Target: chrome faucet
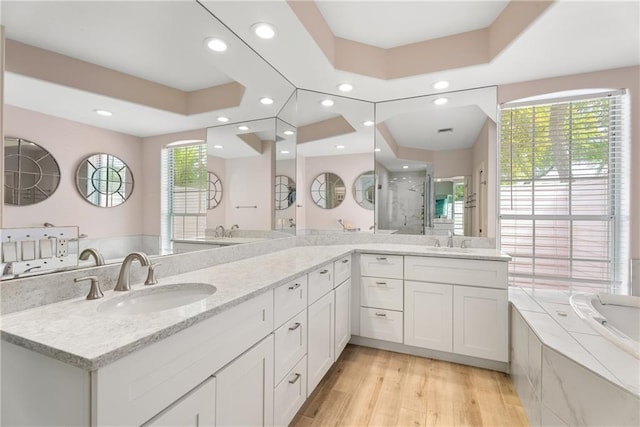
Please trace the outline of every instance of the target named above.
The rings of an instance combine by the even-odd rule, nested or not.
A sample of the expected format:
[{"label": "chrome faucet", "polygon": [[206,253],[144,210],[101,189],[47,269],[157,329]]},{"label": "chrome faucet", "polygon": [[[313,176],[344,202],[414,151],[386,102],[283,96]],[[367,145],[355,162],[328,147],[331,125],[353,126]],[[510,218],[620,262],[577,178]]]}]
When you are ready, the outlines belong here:
[{"label": "chrome faucet", "polygon": [[448,230],[448,232],[447,247],[452,248],[454,247],[453,240],[453,232],[450,230]]},{"label": "chrome faucet", "polygon": [[232,232],[235,230],[239,229],[239,225],[238,224],[234,224],[229,230],[227,236],[227,237],[231,238],[232,236]]},{"label": "chrome faucet", "polygon": [[81,260],[85,261],[92,257],[94,258],[95,264],[97,266],[105,265],[105,261],[103,256],[97,249],[93,248],[86,248],[80,253],[79,258]]},{"label": "chrome faucet", "polygon": [[[223,225],[220,225],[215,228],[215,236],[218,237],[225,237],[225,229]],[[220,230],[220,234],[219,232]]]},{"label": "chrome faucet", "polygon": [[136,260],[139,261],[142,266],[150,266],[150,262],[146,254],[142,252],[133,252],[126,256],[122,264],[119,275],[114,291],[127,291],[131,290],[130,283],[130,267],[132,262]]}]

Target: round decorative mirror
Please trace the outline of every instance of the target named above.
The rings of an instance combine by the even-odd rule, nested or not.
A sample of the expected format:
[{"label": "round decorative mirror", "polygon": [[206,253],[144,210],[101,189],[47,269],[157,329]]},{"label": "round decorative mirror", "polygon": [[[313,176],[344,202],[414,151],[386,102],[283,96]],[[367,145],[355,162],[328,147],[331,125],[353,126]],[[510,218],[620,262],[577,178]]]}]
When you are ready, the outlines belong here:
[{"label": "round decorative mirror", "polygon": [[311,185],[311,197],[315,204],[320,207],[326,209],[332,209],[340,205],[344,199],[346,194],[346,188],[342,179],[334,173],[322,173],[315,177]]},{"label": "round decorative mirror", "polygon": [[221,203],[223,190],[222,187],[222,183],[218,176],[214,173],[208,170],[208,185],[207,194],[208,204],[207,209],[213,209]]},{"label": "round decorative mirror", "polygon": [[357,203],[362,207],[369,210],[374,210],[375,182],[375,178],[374,171],[370,170],[362,173],[356,179],[352,188],[354,197]]},{"label": "round decorative mirror", "polygon": [[133,190],[134,182],[133,176],[129,168],[124,161],[117,157],[109,154],[99,153],[90,156],[81,161],[76,172],[76,186],[81,195],[90,203],[96,206],[103,207],[112,207],[117,206],[125,202],[131,195]]},{"label": "round decorative mirror", "polygon": [[294,204],[296,200],[296,186],[295,181],[291,178],[285,175],[276,175],[275,180],[275,210],[282,210],[286,209]]},{"label": "round decorative mirror", "polygon": [[36,143],[20,138],[7,137],[3,140],[5,144],[4,153],[4,179],[5,193],[4,200],[6,204],[23,206],[38,203],[50,197],[56,190],[60,181],[60,168],[51,153]]}]

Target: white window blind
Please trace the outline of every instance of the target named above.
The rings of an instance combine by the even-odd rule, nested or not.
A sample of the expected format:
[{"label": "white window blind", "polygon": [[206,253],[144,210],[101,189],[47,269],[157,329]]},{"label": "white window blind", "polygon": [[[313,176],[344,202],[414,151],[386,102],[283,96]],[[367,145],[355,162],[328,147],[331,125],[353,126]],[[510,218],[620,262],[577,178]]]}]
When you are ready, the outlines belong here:
[{"label": "white window blind", "polygon": [[501,109],[500,126],[500,248],[514,258],[510,264],[510,281],[516,285],[534,283],[536,287],[568,288],[572,290],[600,290],[610,292],[627,292],[628,236],[628,99],[623,91],[525,104],[507,104]]},{"label": "white window blind", "polygon": [[206,225],[207,205],[207,144],[197,144],[172,147],[167,148],[163,153],[163,194],[162,219],[163,236],[162,243],[163,249],[170,248],[170,239],[185,239],[203,237]]}]

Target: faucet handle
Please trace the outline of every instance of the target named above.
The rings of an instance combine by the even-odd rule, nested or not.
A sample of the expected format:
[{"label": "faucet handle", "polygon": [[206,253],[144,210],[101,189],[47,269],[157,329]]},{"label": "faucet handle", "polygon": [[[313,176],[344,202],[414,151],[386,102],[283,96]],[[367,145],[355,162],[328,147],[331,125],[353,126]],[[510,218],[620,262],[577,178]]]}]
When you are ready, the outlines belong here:
[{"label": "faucet handle", "polygon": [[462,239],[461,246],[459,247],[463,248],[467,248],[467,242],[471,242],[471,240],[469,239],[464,239],[463,241]]},{"label": "faucet handle", "polygon": [[148,266],[148,272],[146,280],[145,279],[144,285],[154,285],[158,283],[158,281],[155,274],[155,267],[156,267],[162,264],[163,263],[153,263]]},{"label": "faucet handle", "polygon": [[434,238],[432,237],[429,239],[433,240],[434,244],[434,247],[441,247],[440,242],[438,238]]},{"label": "faucet handle", "polygon": [[93,300],[101,298],[104,296],[99,284],[99,280],[97,276],[86,276],[82,277],[74,278],[74,282],[79,282],[89,280],[91,281],[90,290],[86,298],[88,300]]}]

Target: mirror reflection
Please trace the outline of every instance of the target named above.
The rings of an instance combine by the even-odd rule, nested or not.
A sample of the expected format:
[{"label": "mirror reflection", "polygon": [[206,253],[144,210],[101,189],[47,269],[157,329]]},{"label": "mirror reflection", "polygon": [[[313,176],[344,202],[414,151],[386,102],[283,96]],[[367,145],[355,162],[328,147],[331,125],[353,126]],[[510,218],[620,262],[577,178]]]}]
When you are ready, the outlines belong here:
[{"label": "mirror reflection", "polygon": [[276,175],[275,190],[275,210],[282,210],[286,209],[290,207],[295,203],[296,193],[296,186],[295,181],[291,178],[285,175]]},{"label": "mirror reflection", "polygon": [[208,204],[207,209],[213,209],[217,207],[221,202],[223,190],[222,183],[219,177],[213,172],[209,170],[208,175],[208,185],[207,194]]},{"label": "mirror reflection", "polygon": [[340,177],[332,173],[322,173],[315,177],[311,184],[311,197],[316,206],[325,209],[332,209],[337,207],[344,201],[346,193],[346,188],[344,183]]},{"label": "mirror reflection", "polygon": [[101,153],[89,156],[81,161],[76,172],[76,187],[85,200],[95,206],[102,207],[112,207],[117,206],[125,202],[132,194],[134,183],[133,175],[130,169],[124,161],[117,157],[109,154]]},{"label": "mirror reflection", "polygon": [[375,188],[375,179],[374,170],[364,172],[357,177],[352,187],[353,195],[357,203],[362,207],[368,210],[374,210]]},{"label": "mirror reflection", "polygon": [[56,190],[60,181],[60,170],[57,162],[50,152],[34,142],[18,138],[4,137],[4,203],[11,205],[25,206],[40,202],[50,197]]}]

